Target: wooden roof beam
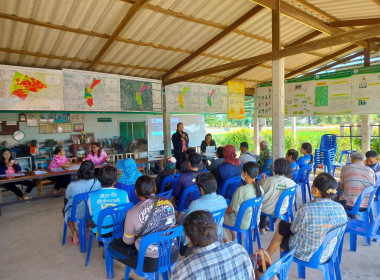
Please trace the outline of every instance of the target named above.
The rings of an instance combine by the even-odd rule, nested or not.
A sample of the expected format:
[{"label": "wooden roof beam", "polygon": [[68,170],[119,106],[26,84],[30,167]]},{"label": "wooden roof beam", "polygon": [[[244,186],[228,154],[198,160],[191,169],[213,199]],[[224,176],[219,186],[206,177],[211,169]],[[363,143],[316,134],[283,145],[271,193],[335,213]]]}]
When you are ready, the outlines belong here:
[{"label": "wooden roof beam", "polygon": [[357,53],[351,55],[340,59],[335,62],[328,65],[322,67],[306,74],[306,76],[310,76],[322,71],[329,69],[335,66],[340,64],[351,60],[364,54],[364,50],[362,50]]},{"label": "wooden roof beam", "polygon": [[350,42],[353,42],[370,38],[380,35],[380,25],[373,25],[335,35],[328,38],[324,38],[315,40],[298,45],[252,57],[237,61],[205,69],[186,75],[164,80],[165,85],[184,81],[202,76],[220,72],[227,71],[232,69],[244,67],[255,64],[259,64],[267,61],[280,59],[281,58],[315,50],[343,44]]},{"label": "wooden roof beam", "polygon": [[190,55],[180,62],[173,67],[166,73],[163,76],[164,79],[168,77],[172,74],[177,70],[181,68],[187,64],[203,52],[218,42],[234,30],[239,26],[244,23],[255,15],[263,9],[263,7],[258,5],[257,5],[242,16],[221,32],[214,37],[199,48],[196,50]]},{"label": "wooden roof beam", "polygon": [[118,36],[131,20],[143,4],[144,5],[148,0],[136,0],[136,1],[130,9],[126,15],[114,31],[100,51],[97,54],[88,67],[88,70],[92,70],[100,59],[102,58],[105,53],[109,48]]},{"label": "wooden roof beam", "polygon": [[380,18],[367,18],[365,19],[346,20],[338,21],[334,21],[329,24],[332,27],[343,27],[362,26],[371,25],[380,24]]},{"label": "wooden roof beam", "polygon": [[[329,35],[334,35],[345,32],[343,30],[333,27],[327,25],[323,22],[316,18],[311,16],[308,14],[302,11],[287,3],[282,1],[281,4],[281,14],[293,19],[312,28],[320,31]],[[274,1],[270,0],[250,0],[250,1],[258,4],[268,8],[269,9],[275,9]],[[366,47],[368,43],[359,41],[355,43],[365,47]],[[380,48],[375,45],[371,43],[371,49],[378,51]]]},{"label": "wooden roof beam", "polygon": [[357,45],[353,44],[340,50],[330,54],[324,57],[306,65],[288,73],[285,76],[285,78],[288,78],[300,73],[306,70],[314,67],[320,64],[336,57],[354,49],[357,48]]}]

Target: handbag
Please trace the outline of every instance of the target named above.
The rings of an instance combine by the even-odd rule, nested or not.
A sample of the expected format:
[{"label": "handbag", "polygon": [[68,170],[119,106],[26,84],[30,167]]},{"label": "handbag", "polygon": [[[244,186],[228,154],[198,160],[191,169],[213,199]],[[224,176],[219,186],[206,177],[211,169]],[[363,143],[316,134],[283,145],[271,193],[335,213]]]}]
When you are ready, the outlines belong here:
[{"label": "handbag", "polygon": [[[255,252],[254,256],[255,278],[256,280],[260,280],[267,269],[268,267],[272,265],[272,261],[270,256],[266,250],[264,249],[259,249]],[[276,276],[271,279],[273,280],[278,280],[277,276]]]},{"label": "handbag", "polygon": [[159,198],[158,196],[155,196],[155,201],[154,201],[152,209],[147,219],[143,225],[140,229],[139,233],[135,235],[135,240],[138,240],[141,236],[142,238],[143,234],[147,227],[153,216],[153,214],[157,205]]},{"label": "handbag", "polygon": [[[66,213],[70,208],[71,210],[72,206],[71,204],[67,209],[65,209],[68,202],[68,200],[65,196],[64,201],[64,206],[62,210],[62,213],[64,217]],[[94,179],[94,181],[89,191],[87,192],[91,192],[91,189],[92,191],[94,185],[97,180],[98,179]],[[77,205],[81,202],[83,201],[79,201],[77,204]]]}]

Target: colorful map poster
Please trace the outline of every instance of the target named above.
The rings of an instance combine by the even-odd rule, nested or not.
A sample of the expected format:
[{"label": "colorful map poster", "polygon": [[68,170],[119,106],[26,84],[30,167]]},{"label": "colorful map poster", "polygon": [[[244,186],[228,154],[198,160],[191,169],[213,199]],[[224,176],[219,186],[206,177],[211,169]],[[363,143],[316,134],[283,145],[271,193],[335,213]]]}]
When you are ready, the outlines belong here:
[{"label": "colorful map poster", "polygon": [[258,116],[261,117],[272,117],[272,83],[263,83],[265,84],[260,84],[258,88],[256,93],[257,97],[257,102]]},{"label": "colorful map poster", "polygon": [[365,67],[353,70],[352,83],[352,114],[362,114],[379,113],[380,107],[380,65],[374,65],[376,66]]},{"label": "colorful map poster", "polygon": [[121,110],[136,111],[153,111],[152,92],[152,83],[148,82],[123,79],[120,79]]},{"label": "colorful map poster", "polygon": [[244,83],[232,82],[228,82],[228,118],[231,119],[244,119],[245,117],[245,87]]},{"label": "colorful map poster", "polygon": [[341,71],[327,74],[315,75],[315,103],[314,114],[328,115],[347,114],[351,114],[351,71],[350,70],[346,71]]},{"label": "colorful map poster", "polygon": [[116,75],[76,70],[63,69],[64,93],[64,109],[71,111],[120,111],[120,87],[119,82],[120,78]]},{"label": "colorful map poster", "polygon": [[314,109],[314,76],[308,76],[298,79],[289,79],[285,81],[285,116],[307,116],[313,115]]},{"label": "colorful map poster", "polygon": [[0,109],[3,110],[56,110],[58,111],[63,109],[62,76],[62,72],[58,70],[54,70],[34,68],[20,67],[0,65]]},{"label": "colorful map poster", "polygon": [[228,95],[226,86],[213,85],[196,83],[188,83],[179,83],[171,85],[165,87],[166,101],[166,107],[169,112],[205,113],[227,113],[227,101]]}]

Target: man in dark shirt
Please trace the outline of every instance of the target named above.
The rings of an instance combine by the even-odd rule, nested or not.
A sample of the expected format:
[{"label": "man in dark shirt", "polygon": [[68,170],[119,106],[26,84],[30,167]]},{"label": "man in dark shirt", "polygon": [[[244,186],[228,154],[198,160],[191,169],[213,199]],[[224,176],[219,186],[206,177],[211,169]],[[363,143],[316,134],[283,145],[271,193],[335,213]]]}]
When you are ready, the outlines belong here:
[{"label": "man in dark shirt", "polygon": [[156,176],[155,180],[157,192],[159,192],[161,188],[162,183],[165,177],[176,174],[180,173],[179,172],[175,167],[176,167],[176,159],[173,157],[168,157],[165,162],[165,166],[163,170]]},{"label": "man in dark shirt", "polygon": [[[176,205],[179,205],[182,195],[185,189],[195,184],[196,184],[196,178],[199,173],[199,166],[202,159],[201,155],[197,153],[191,153],[188,158],[189,162],[189,171],[185,173],[181,174],[175,188],[173,189],[172,200]],[[190,204],[191,200],[185,202],[185,209]]]},{"label": "man in dark shirt", "polygon": [[[186,160],[182,162],[180,169],[180,173],[185,173],[189,171],[189,155],[192,153],[196,153],[196,152],[195,148],[189,148],[186,152]],[[198,168],[201,170],[205,169],[203,162],[201,160],[201,162]]]}]

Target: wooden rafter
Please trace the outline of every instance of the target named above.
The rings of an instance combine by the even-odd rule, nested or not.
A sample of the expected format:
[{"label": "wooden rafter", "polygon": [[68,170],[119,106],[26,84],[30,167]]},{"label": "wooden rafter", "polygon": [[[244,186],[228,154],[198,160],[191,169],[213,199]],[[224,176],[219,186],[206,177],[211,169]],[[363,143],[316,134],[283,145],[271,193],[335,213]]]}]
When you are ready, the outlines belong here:
[{"label": "wooden rafter", "polygon": [[[237,77],[251,70],[260,65],[261,64],[253,64],[255,65],[248,66],[240,70],[233,74],[232,74],[224,79],[223,79],[216,84],[221,85],[227,82],[232,79]],[[286,47],[290,47],[292,46],[301,44],[321,34],[321,32],[317,30],[314,31],[298,39],[286,46]]]},{"label": "wooden rafter", "polygon": [[164,79],[168,77],[177,70],[181,68],[187,64],[203,52],[221,40],[239,26],[251,18],[263,9],[264,8],[258,5],[257,5],[242,16],[225,29],[196,50],[190,55],[180,62],[173,67],[166,73],[163,76]]},{"label": "wooden rafter", "polygon": [[308,76],[313,75],[317,73],[331,68],[342,63],[349,61],[364,54],[364,50],[362,50],[356,53],[338,60],[335,62],[328,65],[322,67],[306,74]]},{"label": "wooden rafter", "polygon": [[[325,24],[325,23],[314,17],[313,17],[306,13],[285,2],[281,2],[281,14],[282,14],[297,21],[329,35],[334,35],[345,32],[343,30],[329,26]],[[274,7],[274,1],[270,0],[250,0],[250,1],[271,9],[275,8]],[[377,51],[380,49],[376,45],[372,44],[370,48]],[[366,42],[361,41],[356,43],[366,48]]]},{"label": "wooden rafter", "polygon": [[314,13],[317,13],[324,17],[329,21],[333,21],[337,20],[337,18],[321,9],[308,2],[304,0],[291,0],[291,2],[296,3],[298,3],[302,5]]},{"label": "wooden rafter", "polygon": [[380,0],[372,0],[374,3],[380,6]]},{"label": "wooden rafter", "polygon": [[351,45],[346,47],[338,51],[332,53],[320,59],[301,67],[293,71],[286,74],[284,78],[288,78],[300,73],[304,71],[312,68],[322,63],[330,60],[336,57],[354,49],[358,47],[354,44]]},{"label": "wooden rafter", "polygon": [[330,26],[335,27],[343,27],[362,26],[371,25],[380,24],[380,18],[367,18],[363,19],[348,20],[338,21],[334,21],[330,23]]},{"label": "wooden rafter", "polygon": [[96,55],[94,59],[93,59],[88,67],[88,70],[92,70],[97,63],[103,56],[118,36],[131,20],[143,4],[144,5],[148,0],[136,0],[136,1],[130,9],[126,15],[114,31],[102,48]]},{"label": "wooden rafter", "polygon": [[[62,60],[67,61],[84,63],[89,64],[92,62],[88,59],[83,59],[70,57],[53,55],[49,54],[37,53],[26,51],[7,48],[0,48],[0,52],[12,53],[21,55],[37,57],[42,58]],[[163,73],[168,71],[168,69],[159,68],[144,66],[135,65],[109,62],[98,61],[98,65],[110,66],[115,67],[135,69],[140,70],[144,70],[156,72],[163,72]],[[224,78],[223,76],[215,75],[205,75],[210,78],[219,79]],[[254,80],[250,80],[246,79],[245,82],[258,83],[262,83],[263,81]],[[189,74],[189,72],[181,71],[177,72],[184,75]]]},{"label": "wooden rafter", "polygon": [[164,80],[165,85],[188,80],[202,76],[220,72],[227,71],[232,69],[239,68],[272,60],[276,60],[285,57],[319,49],[339,45],[350,42],[354,42],[374,37],[380,35],[380,25],[374,25],[331,36],[332,37],[319,39],[299,45],[260,55],[229,63],[205,69],[186,75],[170,79]]}]

